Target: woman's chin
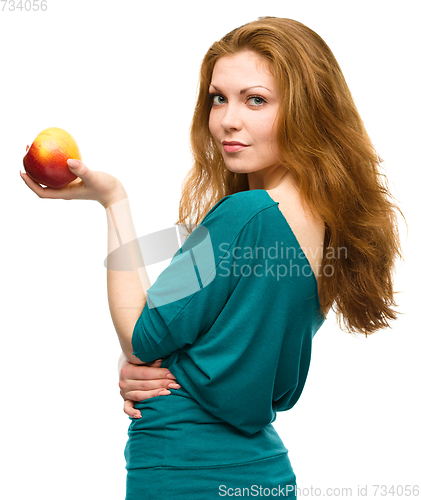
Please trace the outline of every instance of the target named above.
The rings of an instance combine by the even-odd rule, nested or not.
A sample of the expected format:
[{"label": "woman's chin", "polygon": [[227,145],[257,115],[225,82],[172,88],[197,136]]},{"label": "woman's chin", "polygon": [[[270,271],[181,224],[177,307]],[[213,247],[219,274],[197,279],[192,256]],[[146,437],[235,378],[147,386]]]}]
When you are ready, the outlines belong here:
[{"label": "woman's chin", "polygon": [[234,165],[230,162],[229,163],[225,162],[225,165],[227,169],[233,173],[240,174],[246,174],[254,171],[252,167],[251,169],[250,166],[238,165],[240,164]]}]

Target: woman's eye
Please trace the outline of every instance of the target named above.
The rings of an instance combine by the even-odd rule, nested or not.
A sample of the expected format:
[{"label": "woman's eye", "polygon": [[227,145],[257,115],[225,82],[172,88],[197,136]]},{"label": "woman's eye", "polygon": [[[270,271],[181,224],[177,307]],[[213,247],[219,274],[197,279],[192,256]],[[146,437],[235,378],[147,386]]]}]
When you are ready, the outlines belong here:
[{"label": "woman's eye", "polygon": [[223,96],[214,94],[210,96],[213,105],[220,105],[225,103],[225,99]]},{"label": "woman's eye", "polygon": [[259,106],[263,105],[266,101],[261,97],[257,96],[253,96],[248,99],[251,104],[255,106]]},{"label": "woman's eye", "polygon": [[[221,105],[226,104],[227,101],[225,97],[221,95],[217,94],[209,94],[209,97],[211,101],[213,106],[217,106]],[[252,96],[248,97],[246,102],[250,104],[255,107],[260,107],[265,103],[267,102],[263,97],[259,96]]]}]

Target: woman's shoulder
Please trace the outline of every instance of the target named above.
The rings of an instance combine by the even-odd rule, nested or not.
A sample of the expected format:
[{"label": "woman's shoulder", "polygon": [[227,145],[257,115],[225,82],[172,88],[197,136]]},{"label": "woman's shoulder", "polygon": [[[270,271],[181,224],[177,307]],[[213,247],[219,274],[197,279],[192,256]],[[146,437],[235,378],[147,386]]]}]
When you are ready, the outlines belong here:
[{"label": "woman's shoulder", "polygon": [[264,210],[277,205],[277,204],[268,194],[268,192],[262,189],[251,190],[243,191],[228,195],[224,197],[216,203],[206,215],[202,222],[205,224],[211,220],[216,219],[223,223],[236,223],[245,225],[257,214]]}]

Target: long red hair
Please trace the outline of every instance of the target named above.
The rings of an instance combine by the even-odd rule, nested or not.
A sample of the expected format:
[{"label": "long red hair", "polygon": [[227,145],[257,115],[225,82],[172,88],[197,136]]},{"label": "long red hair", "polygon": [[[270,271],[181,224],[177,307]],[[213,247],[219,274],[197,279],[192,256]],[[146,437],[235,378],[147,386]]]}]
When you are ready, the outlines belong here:
[{"label": "long red hair", "polygon": [[[401,253],[397,221],[398,208],[393,202],[385,177],[380,171],[380,160],[366,131],[342,72],[331,50],[316,33],[298,21],[265,16],[234,30],[210,47],[202,62],[198,96],[191,128],[191,142],[194,164],[183,184],[178,223],[186,227],[198,225],[211,208],[224,196],[249,189],[247,174],[236,174],[227,169],[210,133],[208,123],[211,105],[208,95],[214,65],[220,57],[249,49],[267,59],[281,95],[277,136],[283,164],[296,179],[303,199],[311,210],[322,217],[325,224],[325,236],[322,269],[329,268],[335,272],[322,273],[319,294],[322,311],[325,315],[332,306],[340,319],[341,327],[353,333],[370,334],[379,329],[389,326],[389,320],[396,319],[393,285],[393,272],[395,260]],[[346,255],[327,251],[346,247]]]}]

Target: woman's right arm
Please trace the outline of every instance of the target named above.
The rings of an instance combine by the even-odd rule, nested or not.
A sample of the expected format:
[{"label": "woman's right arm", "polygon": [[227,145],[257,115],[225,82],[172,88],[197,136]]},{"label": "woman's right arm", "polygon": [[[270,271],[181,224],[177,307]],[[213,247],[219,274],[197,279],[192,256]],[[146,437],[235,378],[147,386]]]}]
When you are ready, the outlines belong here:
[{"label": "woman's right arm", "polygon": [[155,362],[142,365],[136,365],[129,362],[123,352],[120,357],[118,365],[120,394],[124,400],[124,412],[132,418],[141,418],[141,413],[138,409],[134,408],[135,402],[140,402],[148,398],[170,394],[169,389],[177,389],[181,386],[175,382],[175,378],[167,368],[161,368],[161,359],[155,361]]}]

